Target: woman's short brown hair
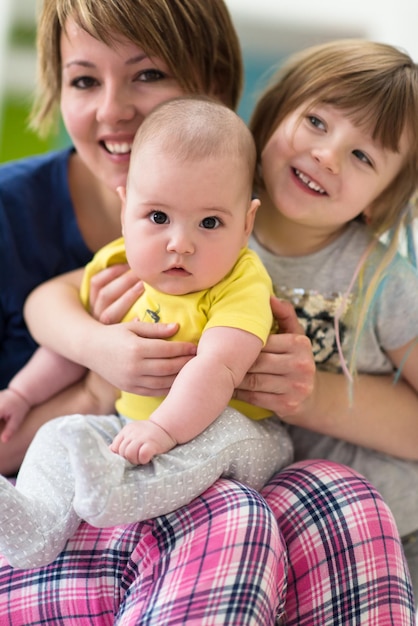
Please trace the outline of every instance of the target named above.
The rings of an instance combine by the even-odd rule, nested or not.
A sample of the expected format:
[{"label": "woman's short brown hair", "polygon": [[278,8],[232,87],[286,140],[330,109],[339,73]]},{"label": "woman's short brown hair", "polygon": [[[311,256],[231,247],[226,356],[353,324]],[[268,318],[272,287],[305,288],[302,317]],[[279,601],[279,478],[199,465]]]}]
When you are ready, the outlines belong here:
[{"label": "woman's short brown hair", "polygon": [[243,78],[242,58],[238,37],[224,0],[43,0],[38,22],[37,39],[38,61],[38,88],[32,112],[31,123],[33,128],[45,134],[57,119],[61,89],[61,68],[60,39],[68,18],[72,18],[89,34],[110,46],[122,36],[137,45],[148,54],[162,59],[185,92],[214,95],[231,108],[236,109],[241,94]]}]

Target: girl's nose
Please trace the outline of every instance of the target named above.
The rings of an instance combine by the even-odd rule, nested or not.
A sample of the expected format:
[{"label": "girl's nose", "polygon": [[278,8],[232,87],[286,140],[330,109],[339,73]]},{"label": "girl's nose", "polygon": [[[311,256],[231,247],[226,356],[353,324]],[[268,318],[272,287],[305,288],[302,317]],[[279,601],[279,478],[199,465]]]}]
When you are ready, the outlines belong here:
[{"label": "girl's nose", "polygon": [[338,153],[338,149],[334,146],[328,146],[322,145],[315,147],[312,151],[312,156],[316,162],[320,164],[321,167],[329,171],[334,174],[338,174],[340,170],[340,158]]}]

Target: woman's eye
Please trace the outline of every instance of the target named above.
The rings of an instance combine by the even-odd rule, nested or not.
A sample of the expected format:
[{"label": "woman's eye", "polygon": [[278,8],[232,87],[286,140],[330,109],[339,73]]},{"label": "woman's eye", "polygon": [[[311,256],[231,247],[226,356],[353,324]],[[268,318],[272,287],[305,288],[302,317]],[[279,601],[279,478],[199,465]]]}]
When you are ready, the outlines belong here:
[{"label": "woman's eye", "polygon": [[156,211],[150,214],[150,220],[156,224],[165,224],[169,222],[169,218],[168,218],[167,214],[161,211]]},{"label": "woman's eye", "polygon": [[147,69],[139,72],[136,79],[143,82],[157,82],[165,78],[167,76],[163,72],[157,69]]},{"label": "woman's eye", "polygon": [[319,129],[325,129],[325,124],[319,118],[314,115],[307,115],[308,119],[311,125]]},{"label": "woman's eye", "polygon": [[372,165],[372,163],[368,156],[362,151],[360,150],[354,150],[353,153],[359,160],[369,165]]},{"label": "woman's eye", "polygon": [[221,221],[216,217],[210,216],[212,217],[207,217],[202,220],[201,222],[201,226],[205,229],[214,229],[218,228],[221,224]]},{"label": "woman's eye", "polygon": [[90,88],[97,85],[98,81],[94,78],[89,76],[83,76],[73,79],[71,82],[71,86],[75,87],[78,89],[82,90]]}]

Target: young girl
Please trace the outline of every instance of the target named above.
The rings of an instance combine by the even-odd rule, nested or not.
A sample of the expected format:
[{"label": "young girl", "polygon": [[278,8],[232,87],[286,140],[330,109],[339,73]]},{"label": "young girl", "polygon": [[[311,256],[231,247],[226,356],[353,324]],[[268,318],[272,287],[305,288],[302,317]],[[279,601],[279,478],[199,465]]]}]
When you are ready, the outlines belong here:
[{"label": "young girl", "polygon": [[[360,409],[362,399],[356,386],[356,372],[377,375],[396,373],[408,383],[415,397],[418,387],[418,278],[415,268],[397,253],[399,234],[409,225],[410,209],[408,202],[418,182],[418,68],[405,53],[383,44],[352,40],[325,44],[302,52],[287,63],[258,102],[251,121],[258,152],[257,188],[262,205],[256,217],[251,246],[258,252],[271,275],[278,295],[292,302],[312,344],[318,370],[329,374],[344,370],[347,378],[345,414],[332,413],[333,384],[329,385],[329,412],[314,410],[309,417],[295,419],[291,431],[298,459],[325,458],[348,464],[368,478],[378,488],[393,512],[403,538],[418,530],[418,498],[415,486],[418,479],[418,417],[400,402],[390,419],[374,421]],[[410,559],[411,572],[417,572],[416,559]],[[385,246],[378,239],[388,233],[389,243]]]}]

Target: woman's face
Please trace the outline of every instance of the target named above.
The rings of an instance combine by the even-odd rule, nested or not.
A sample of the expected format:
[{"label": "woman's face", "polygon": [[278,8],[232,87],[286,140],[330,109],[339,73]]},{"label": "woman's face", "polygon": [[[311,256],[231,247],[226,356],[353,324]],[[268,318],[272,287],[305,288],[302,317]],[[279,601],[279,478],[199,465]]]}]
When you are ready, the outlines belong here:
[{"label": "woman's face", "polygon": [[145,117],[156,105],[171,98],[183,95],[184,91],[160,59],[147,57],[141,49],[127,40],[119,39],[113,48],[91,36],[70,19],[61,37],[62,76],[61,109],[65,126],[79,156],[87,168],[108,188],[113,190],[126,183],[131,147],[134,135]]}]

